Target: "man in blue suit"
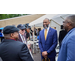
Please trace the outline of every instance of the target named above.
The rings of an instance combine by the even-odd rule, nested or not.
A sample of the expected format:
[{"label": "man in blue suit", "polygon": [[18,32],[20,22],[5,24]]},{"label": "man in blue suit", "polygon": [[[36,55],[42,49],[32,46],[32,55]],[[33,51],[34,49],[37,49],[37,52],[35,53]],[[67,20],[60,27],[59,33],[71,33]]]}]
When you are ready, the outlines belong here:
[{"label": "man in blue suit", "polygon": [[41,31],[40,30],[39,41],[39,47],[41,51],[41,55],[42,59],[47,58],[49,58],[51,62],[52,61],[55,61],[56,51],[55,50],[57,43],[57,31],[54,29],[50,27],[49,26],[50,22],[49,19],[45,18],[47,19],[44,19],[43,24],[44,29]]},{"label": "man in blue suit", "polygon": [[75,15],[72,15],[68,17],[64,20],[66,21],[63,21],[63,25],[65,30],[68,32],[66,36],[64,38],[62,42],[59,54],[58,59],[58,61],[75,61]]}]

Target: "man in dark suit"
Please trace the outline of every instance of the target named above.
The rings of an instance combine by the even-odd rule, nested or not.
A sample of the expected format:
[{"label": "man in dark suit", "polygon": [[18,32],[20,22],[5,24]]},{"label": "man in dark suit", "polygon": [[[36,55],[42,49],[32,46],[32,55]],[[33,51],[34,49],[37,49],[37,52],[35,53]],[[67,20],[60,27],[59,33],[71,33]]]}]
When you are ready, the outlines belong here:
[{"label": "man in dark suit", "polygon": [[4,36],[5,38],[0,45],[0,57],[1,57],[3,61],[33,61],[33,60],[26,45],[26,44],[23,43],[15,40],[19,39],[18,38],[19,33],[18,35],[18,33],[19,29],[14,26],[6,26],[3,30]]}]

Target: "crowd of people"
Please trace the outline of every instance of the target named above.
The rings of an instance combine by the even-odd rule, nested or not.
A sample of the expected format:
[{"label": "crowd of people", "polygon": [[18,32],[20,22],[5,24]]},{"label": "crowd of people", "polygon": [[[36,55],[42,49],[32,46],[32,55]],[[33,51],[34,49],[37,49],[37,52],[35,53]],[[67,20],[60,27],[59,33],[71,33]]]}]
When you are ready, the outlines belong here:
[{"label": "crowd of people", "polygon": [[[20,23],[17,27],[13,26],[8,26],[4,27],[3,31],[4,37],[4,38],[0,45],[0,57],[1,57],[3,61],[32,61],[34,60],[31,52],[30,51],[30,46],[31,45],[27,44],[27,42],[30,38],[30,33],[33,37],[33,30],[31,30],[30,26],[25,26],[21,24]],[[63,25],[61,29],[62,29],[59,34],[59,45],[60,45],[58,57],[58,61],[75,61],[75,53],[74,55],[75,49],[75,15],[70,15],[72,16],[68,16],[65,20],[64,22],[63,20]],[[41,53],[41,60],[44,61],[55,61],[56,54],[56,50],[55,49],[58,43],[57,36],[57,30],[50,27],[49,28],[50,20],[47,18],[46,17],[43,21],[43,28],[45,29],[41,30],[40,28],[36,29],[34,26],[34,33],[37,37],[37,38],[39,41],[39,46]]]},{"label": "crowd of people", "polygon": [[[19,25],[17,25],[17,27],[15,25],[7,26],[6,27],[5,26],[3,30],[1,30],[1,36],[2,36],[2,34],[4,34],[4,38],[3,39],[1,39],[1,44],[0,47],[5,40],[7,40],[7,39],[10,40],[9,46],[13,49],[13,47],[17,46],[18,45],[17,42],[10,46],[10,43],[12,42],[12,40],[14,41],[15,40],[16,41],[22,42],[23,44],[25,44],[27,47],[26,47],[27,50],[25,50],[27,53],[24,52],[23,54],[25,53],[25,54],[27,54],[27,55],[24,55],[25,58],[27,59],[23,59],[23,60],[30,61],[33,60],[33,56],[31,52],[31,44],[27,42],[30,40],[30,35],[33,36],[33,31],[30,26],[26,24],[19,24]],[[5,56],[2,57],[2,56],[0,56],[2,58],[2,60],[6,61],[5,60],[10,60],[9,58],[8,59],[5,59]],[[14,58],[12,59],[12,57],[11,56],[8,56],[11,57],[11,60],[15,61],[14,60],[22,60],[22,59],[16,59],[16,58]],[[34,35],[38,36],[36,34],[38,34],[39,37],[38,31],[37,32],[35,31]],[[16,52],[15,53],[17,54],[16,52],[17,52],[18,48],[15,49],[14,50],[16,50]],[[7,53],[11,55],[14,53],[14,51],[13,52],[12,54],[11,53]],[[14,35],[12,37],[10,36],[13,33]],[[8,49],[7,50],[9,50],[9,47],[7,46]],[[20,49],[21,50],[24,48]],[[2,49],[0,49],[1,50],[3,51]],[[36,28],[35,29],[37,30]],[[17,45],[14,44],[17,44]],[[11,52],[12,52],[12,49]],[[17,34],[17,33],[19,33]],[[18,53],[20,53],[18,52]],[[30,52],[28,53],[28,52]],[[15,56],[17,56],[15,55]],[[19,45],[20,46],[20,45]],[[12,47],[11,47],[12,46]],[[5,49],[5,48],[4,48]],[[28,49],[27,49],[28,48]],[[17,49],[17,50],[16,49]],[[1,53],[1,52],[0,52]],[[29,57],[28,56],[29,56]],[[31,56],[31,57],[30,57]],[[31,59],[32,58],[32,59]]]}]

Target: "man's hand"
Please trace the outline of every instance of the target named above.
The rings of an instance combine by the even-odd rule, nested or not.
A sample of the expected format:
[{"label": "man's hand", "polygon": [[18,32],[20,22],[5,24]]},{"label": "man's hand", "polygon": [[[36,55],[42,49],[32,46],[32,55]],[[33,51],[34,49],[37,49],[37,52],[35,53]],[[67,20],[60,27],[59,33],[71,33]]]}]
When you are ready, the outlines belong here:
[{"label": "man's hand", "polygon": [[42,56],[45,58],[47,58],[48,53],[46,52],[48,51],[44,51],[43,53],[42,51]]}]

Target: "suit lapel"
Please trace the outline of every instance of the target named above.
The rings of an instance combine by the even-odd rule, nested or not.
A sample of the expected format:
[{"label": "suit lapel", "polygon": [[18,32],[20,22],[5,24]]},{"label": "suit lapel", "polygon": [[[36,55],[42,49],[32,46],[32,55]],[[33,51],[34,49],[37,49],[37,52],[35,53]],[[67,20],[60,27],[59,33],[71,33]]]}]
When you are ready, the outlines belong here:
[{"label": "suit lapel", "polygon": [[45,42],[44,30],[43,28],[43,38]]}]

